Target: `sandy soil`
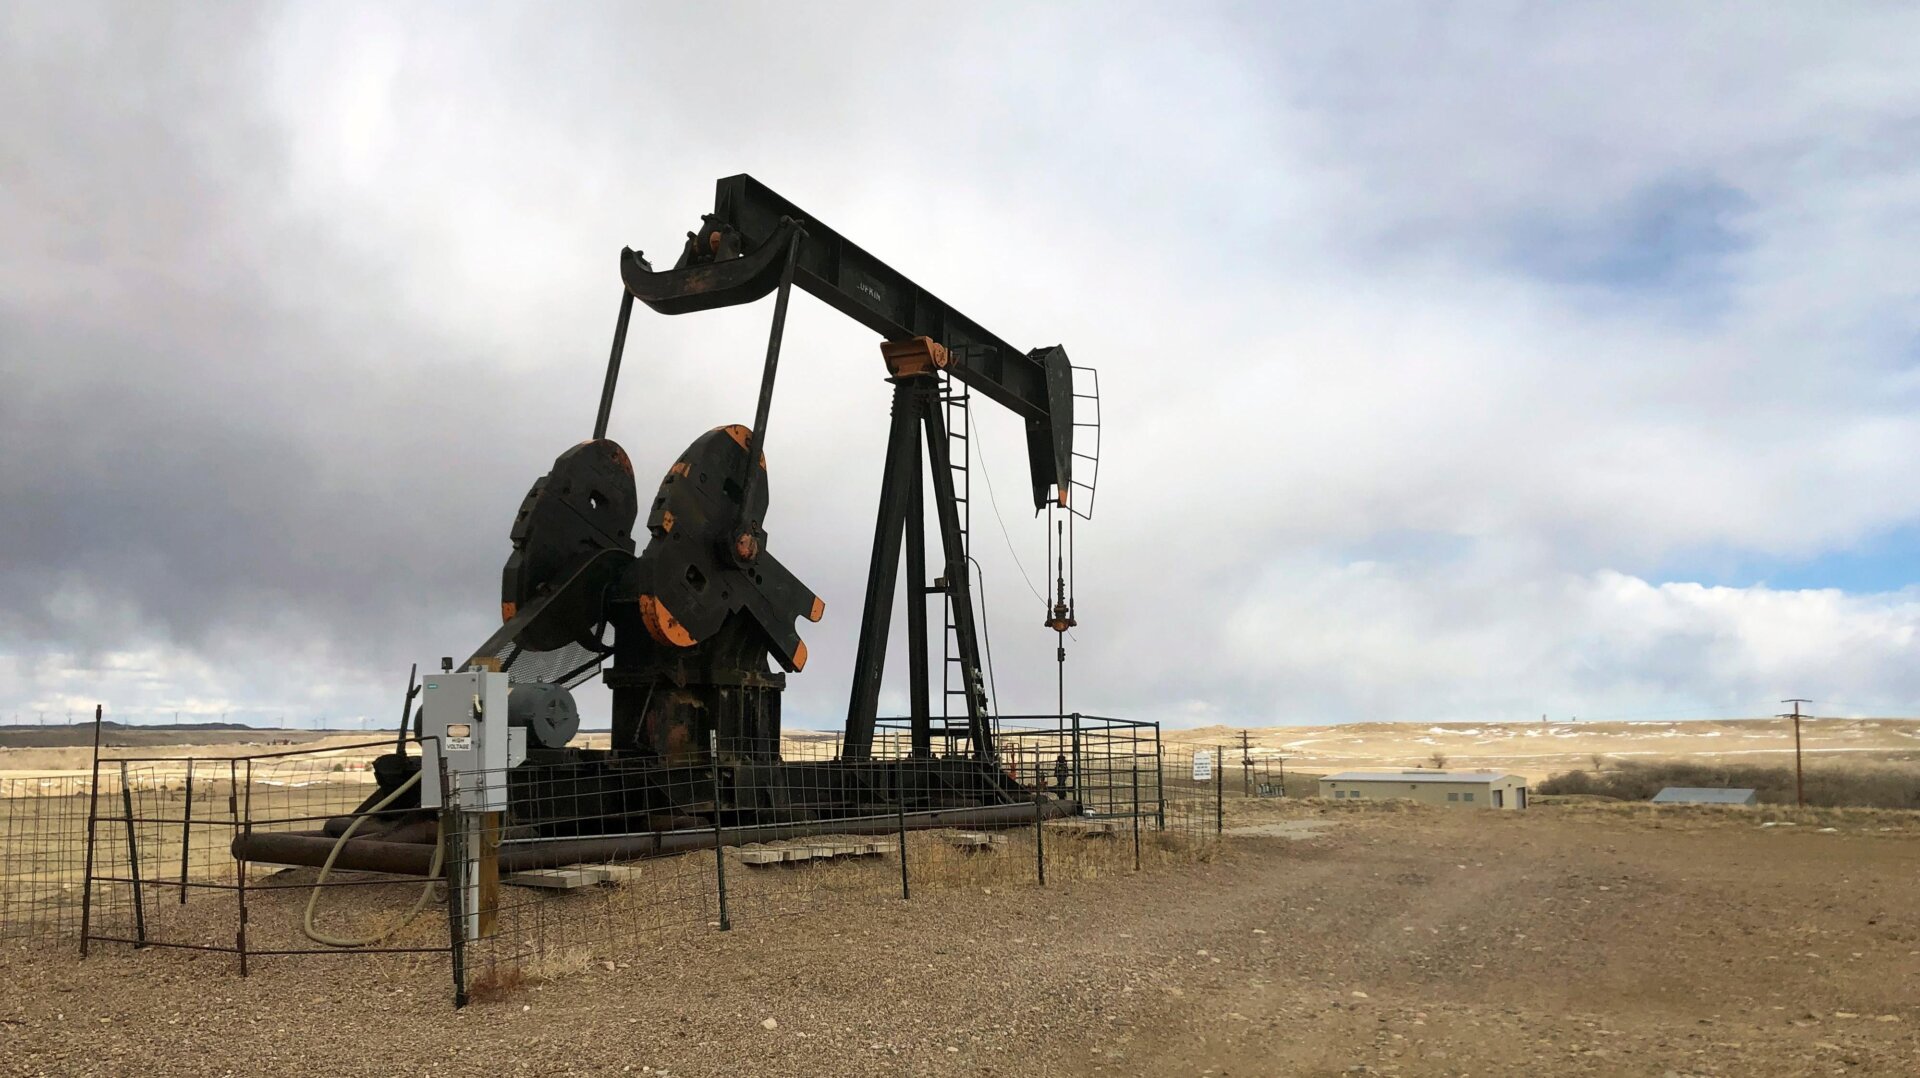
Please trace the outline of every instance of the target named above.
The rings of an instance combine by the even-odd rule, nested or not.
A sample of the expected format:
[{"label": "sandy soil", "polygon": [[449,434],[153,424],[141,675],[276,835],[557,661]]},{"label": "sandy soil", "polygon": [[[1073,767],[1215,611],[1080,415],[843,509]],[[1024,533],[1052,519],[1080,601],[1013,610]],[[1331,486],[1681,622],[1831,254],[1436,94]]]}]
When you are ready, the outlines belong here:
[{"label": "sandy soil", "polygon": [[267,959],[243,982],[224,957],[108,950],[83,965],[39,950],[0,950],[0,1074],[311,1074],[1024,1075],[1907,1074],[1920,1053],[1920,912],[1911,891],[1920,870],[1920,821],[1908,814],[1831,812],[1803,817],[1626,806],[1473,813],[1265,802],[1235,807],[1232,825],[1248,829],[1213,863],[1068,885],[940,892],[905,903],[866,892],[798,915],[596,954],[581,972],[453,1013],[435,960]]}]

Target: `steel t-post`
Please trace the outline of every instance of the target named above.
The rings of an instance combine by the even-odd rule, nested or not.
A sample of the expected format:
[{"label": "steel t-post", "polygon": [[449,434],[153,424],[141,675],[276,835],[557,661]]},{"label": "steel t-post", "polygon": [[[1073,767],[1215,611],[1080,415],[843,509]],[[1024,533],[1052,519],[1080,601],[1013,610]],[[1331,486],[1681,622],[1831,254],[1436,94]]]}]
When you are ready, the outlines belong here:
[{"label": "steel t-post", "polygon": [[718,738],[717,731],[709,730],[710,770],[713,793],[713,826],[719,927],[721,931],[730,931],[731,926],[727,898],[723,837],[720,805],[721,797]]},{"label": "steel t-post", "polygon": [[1141,867],[1141,846],[1139,769],[1136,763],[1131,771],[1132,809],[1131,814],[1134,863],[1134,870],[1139,871]]},{"label": "steel t-post", "polygon": [[1045,883],[1042,793],[1037,788],[1033,795],[1034,817],[1034,833],[1036,848],[1036,872],[1038,885],[1044,887]]},{"label": "steel t-post", "polygon": [[1155,721],[1154,727],[1155,785],[1157,829],[1164,832],[1166,828],[1166,821],[1164,785],[1164,768],[1163,749],[1159,724]]},{"label": "steel t-post", "polygon": [[909,878],[907,840],[904,810],[905,791],[904,780],[904,770],[901,761],[895,760],[893,770],[894,799],[896,806],[896,823],[898,838],[898,850],[900,862],[902,898],[907,901],[911,899]]},{"label": "steel t-post", "polygon": [[1073,795],[1075,802],[1081,806],[1083,812],[1086,808],[1083,796],[1082,783],[1082,743],[1080,713],[1071,713],[1071,734]]},{"label": "steel t-post", "polygon": [[468,1001],[465,966],[466,922],[463,907],[464,882],[467,878],[466,838],[460,826],[459,795],[450,783],[445,754],[435,745],[440,790],[444,791],[440,813],[439,825],[445,849],[442,873],[446,881],[450,964],[455,993],[454,1004],[456,1008],[464,1007]]},{"label": "steel t-post", "polygon": [[81,921],[80,958],[88,957],[90,940],[94,866],[98,809],[99,771],[103,706],[96,705],[91,772],[83,873],[84,877],[81,901]]},{"label": "steel t-post", "polygon": [[[245,815],[242,819],[242,789],[235,761],[229,758],[229,815],[250,849],[252,834],[251,794],[252,780],[252,760],[246,762],[244,795]],[[237,918],[235,944],[239,974],[243,977],[248,976],[247,931],[248,919],[247,890],[248,860],[243,857],[235,857]]]},{"label": "steel t-post", "polygon": [[1224,749],[1216,749],[1216,759],[1214,769],[1214,774],[1216,791],[1216,835],[1223,834],[1224,824],[1224,769],[1221,765],[1224,755]]},{"label": "steel t-post", "polygon": [[190,757],[187,762],[187,768],[185,777],[181,843],[179,904],[183,905],[187,902],[191,839],[194,775],[194,760]]}]

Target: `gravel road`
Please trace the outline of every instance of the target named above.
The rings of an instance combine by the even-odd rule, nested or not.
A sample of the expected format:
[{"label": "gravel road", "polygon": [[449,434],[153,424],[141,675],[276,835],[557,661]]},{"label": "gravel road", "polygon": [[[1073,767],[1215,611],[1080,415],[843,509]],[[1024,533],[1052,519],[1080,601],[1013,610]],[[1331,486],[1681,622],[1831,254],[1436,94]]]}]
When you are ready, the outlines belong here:
[{"label": "gravel road", "polygon": [[1359,812],[1276,807],[1273,820],[1311,819],[1328,827],[1239,837],[1212,863],[1068,885],[929,892],[908,903],[857,893],[796,917],[638,944],[592,958],[585,970],[456,1012],[448,1007],[445,969],[433,959],[267,959],[243,982],[225,957],[108,949],[87,962],[19,946],[0,951],[0,1073],[46,1075],[1027,1075],[1912,1074],[1920,1053],[1919,837],[1863,825],[1829,832],[1721,821],[1698,828],[1638,817],[1546,809],[1523,813]]}]

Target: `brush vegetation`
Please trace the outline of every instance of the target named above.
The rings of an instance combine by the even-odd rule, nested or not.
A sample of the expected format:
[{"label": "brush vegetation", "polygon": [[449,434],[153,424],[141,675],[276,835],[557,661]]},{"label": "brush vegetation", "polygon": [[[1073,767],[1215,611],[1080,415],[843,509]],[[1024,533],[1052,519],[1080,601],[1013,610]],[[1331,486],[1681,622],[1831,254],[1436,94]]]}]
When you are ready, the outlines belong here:
[{"label": "brush vegetation", "polygon": [[[1536,793],[1552,796],[1597,796],[1629,801],[1649,800],[1665,787],[1752,788],[1761,803],[1792,805],[1797,800],[1794,768],[1743,764],[1707,764],[1679,761],[1600,761],[1608,766],[1596,771],[1576,770],[1554,776],[1536,786]],[[1805,768],[1806,803],[1810,806],[1909,809],[1920,809],[1920,763],[1875,763],[1823,764]]]}]

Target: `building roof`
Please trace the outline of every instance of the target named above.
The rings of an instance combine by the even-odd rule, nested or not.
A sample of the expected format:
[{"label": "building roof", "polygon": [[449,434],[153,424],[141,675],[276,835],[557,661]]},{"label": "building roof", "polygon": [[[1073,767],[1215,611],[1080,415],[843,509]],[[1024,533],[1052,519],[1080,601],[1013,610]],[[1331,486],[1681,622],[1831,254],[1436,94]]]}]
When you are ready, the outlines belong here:
[{"label": "building roof", "polygon": [[1711,788],[1667,787],[1658,792],[1651,800],[1657,803],[1684,803],[1749,805],[1757,802],[1756,790],[1748,788]]},{"label": "building roof", "polygon": [[1427,768],[1395,771],[1350,771],[1322,776],[1322,781],[1367,782],[1393,782],[1397,783],[1418,782],[1487,784],[1515,777],[1505,772],[1489,770],[1448,770]]}]

